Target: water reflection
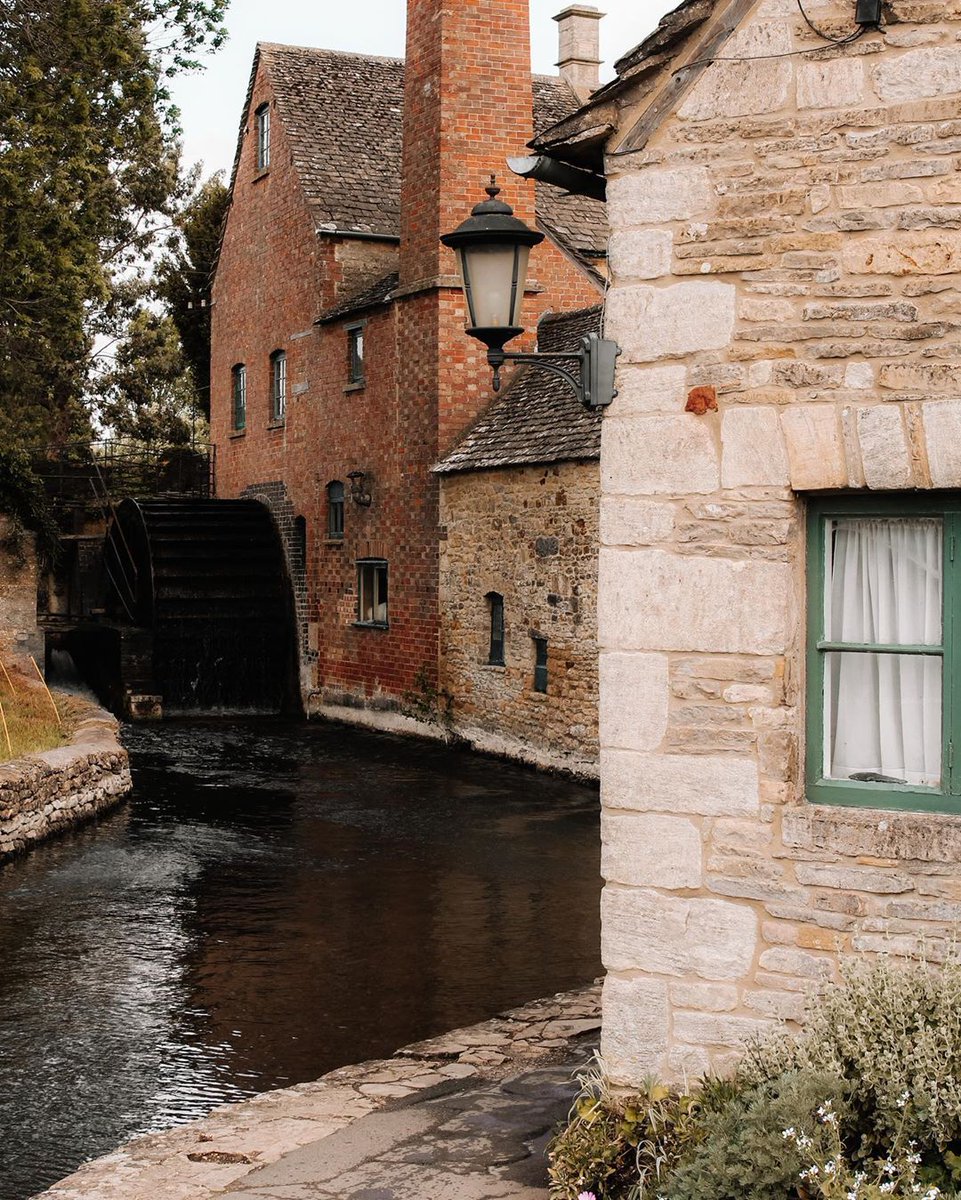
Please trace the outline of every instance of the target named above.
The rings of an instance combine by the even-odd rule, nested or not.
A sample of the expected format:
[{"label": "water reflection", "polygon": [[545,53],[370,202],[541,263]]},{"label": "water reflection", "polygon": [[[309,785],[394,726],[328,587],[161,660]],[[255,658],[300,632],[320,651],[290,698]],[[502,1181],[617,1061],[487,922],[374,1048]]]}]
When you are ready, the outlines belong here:
[{"label": "water reflection", "polygon": [[588,981],[599,971],[597,792],[438,746],[322,726],[253,722],[170,724],[128,730],[136,783],[136,802],[98,824],[0,869],[0,1200],[22,1200],[89,1157],[109,1150],[132,1133],[169,1126],[251,1093],[314,1077],[340,1064],[388,1053],[405,1042],[476,1020],[523,1000]]}]

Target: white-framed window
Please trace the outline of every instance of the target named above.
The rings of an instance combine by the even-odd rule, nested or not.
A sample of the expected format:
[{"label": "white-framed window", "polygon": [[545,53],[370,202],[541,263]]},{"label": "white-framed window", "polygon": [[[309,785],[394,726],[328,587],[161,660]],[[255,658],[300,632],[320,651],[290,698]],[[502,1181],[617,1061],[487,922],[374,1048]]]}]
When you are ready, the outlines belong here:
[{"label": "white-framed window", "polygon": [[388,563],[381,559],[363,559],[357,561],[358,579],[358,623],[368,625],[387,628],[388,623]]},{"label": "white-framed window", "polygon": [[269,104],[265,103],[256,110],[255,117],[256,139],[256,165],[258,170],[266,170],[270,165],[270,142],[271,138],[270,123],[270,111]]},{"label": "white-framed window", "polygon": [[286,415],[287,381],[287,356],[283,350],[277,350],[271,356],[271,420],[276,422],[283,421]]}]

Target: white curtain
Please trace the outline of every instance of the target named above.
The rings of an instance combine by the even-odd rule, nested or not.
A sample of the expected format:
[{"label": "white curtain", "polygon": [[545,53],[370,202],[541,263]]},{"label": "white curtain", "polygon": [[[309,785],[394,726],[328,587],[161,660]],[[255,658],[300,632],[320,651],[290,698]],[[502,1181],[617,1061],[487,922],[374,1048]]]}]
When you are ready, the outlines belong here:
[{"label": "white curtain", "polygon": [[[828,652],[825,665],[825,776],[837,779],[880,776],[914,785],[938,785],[941,774],[941,660],[940,656],[881,654],[870,652]],[[939,645],[941,641],[942,553],[942,522],[935,518],[914,519],[856,519],[835,521],[829,526],[825,627],[827,641],[879,644]]]}]

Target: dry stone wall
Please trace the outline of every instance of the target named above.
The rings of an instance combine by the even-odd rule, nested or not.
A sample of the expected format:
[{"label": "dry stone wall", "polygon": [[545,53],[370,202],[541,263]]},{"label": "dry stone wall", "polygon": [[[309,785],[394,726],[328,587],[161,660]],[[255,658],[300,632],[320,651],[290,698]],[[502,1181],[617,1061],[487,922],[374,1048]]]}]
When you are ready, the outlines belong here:
[{"label": "dry stone wall", "polygon": [[0,863],[7,858],[56,833],[87,820],[121,801],[132,786],[127,755],[118,738],[118,723],[110,714],[91,704],[87,713],[81,713],[69,745],[0,764]]},{"label": "dry stone wall", "polygon": [[[824,49],[789,0],[761,0],[721,52],[729,59],[709,67],[642,152],[608,160],[612,282],[606,330],[623,348],[616,400],[604,419],[599,610],[603,829],[604,1056],[615,1081],[637,1084],[650,1070],[677,1075],[724,1066],[746,1038],[781,1019],[797,1020],[810,986],[835,977],[840,956],[857,951],[941,955],[961,915],[961,818],[808,805],[803,779],[805,494],[835,489],[900,490],[961,487],[961,9],[923,0],[885,5],[885,28],[842,48]],[[810,4],[811,17],[837,37],[852,28],[853,5]],[[685,412],[693,388],[717,403]],[[624,134],[641,110],[622,112]]]},{"label": "dry stone wall", "polygon": [[[442,685],[453,699],[451,714],[455,730],[478,748],[589,777],[597,776],[597,708],[598,704],[596,610],[599,469],[597,462],[573,462],[541,467],[523,467],[441,476],[441,519],[447,535],[441,543],[440,588]],[[490,611],[487,595],[493,591],[505,599],[504,666],[489,665]],[[534,691],[535,634],[547,638],[547,693]]]}]

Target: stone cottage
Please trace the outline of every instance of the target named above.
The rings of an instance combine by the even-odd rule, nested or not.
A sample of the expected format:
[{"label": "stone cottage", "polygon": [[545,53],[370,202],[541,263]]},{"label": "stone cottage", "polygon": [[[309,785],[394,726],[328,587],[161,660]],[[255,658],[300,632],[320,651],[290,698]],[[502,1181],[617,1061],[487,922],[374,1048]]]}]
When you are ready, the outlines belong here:
[{"label": "stone cottage", "polygon": [[[597,77],[597,10],[575,5],[560,15],[561,75],[531,77],[527,0],[451,5],[438,0],[408,0],[407,62],[262,43],[256,53],[233,173],[230,205],[213,289],[211,401],[219,496],[256,496],[271,508],[285,538],[297,605],[302,696],[311,711],[395,727],[414,714],[457,720],[459,696],[448,709],[438,671],[439,476],[432,472],[491,402],[490,373],[480,348],[464,338],[465,312],[454,259],[438,238],[465,218],[494,172],[516,211],[546,235],[534,254],[525,309],[531,328],[544,313],[580,310],[599,303],[604,285],[606,230],[603,202],[516,180],[504,164],[533,134],[574,112]],[[567,665],[548,646],[548,707],[563,701]],[[527,689],[534,690],[539,648],[527,634]],[[567,595],[551,584],[556,563],[546,555],[540,591]],[[504,509],[528,504],[509,487],[499,497]],[[490,705],[501,703],[496,688],[488,687]],[[484,594],[471,598],[489,614]],[[531,731],[515,729],[514,746]]]},{"label": "stone cottage", "polygon": [[[591,777],[598,773],[596,599],[599,494],[600,414],[581,405],[569,387],[553,375],[526,367],[435,469],[441,480],[440,607],[440,680],[445,693],[455,698],[457,730],[478,748]],[[600,331],[601,307],[543,318],[538,327],[538,348],[543,351],[575,350],[584,334]]]},{"label": "stone cottage", "polygon": [[834,977],[840,957],[859,951],[938,959],[961,917],[961,644],[955,640],[961,596],[961,169],[961,11],[938,0],[892,0],[876,13],[845,0],[703,0],[688,0],[617,65],[617,77],[575,115],[536,140],[539,152],[608,177],[611,277],[606,332],[620,343],[619,395],[602,421],[599,614],[603,829],[604,1057],[615,1081],[636,1084],[651,1071],[677,1076],[723,1066],[745,1039],[781,1018],[798,1019],[808,986]]}]

